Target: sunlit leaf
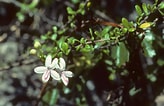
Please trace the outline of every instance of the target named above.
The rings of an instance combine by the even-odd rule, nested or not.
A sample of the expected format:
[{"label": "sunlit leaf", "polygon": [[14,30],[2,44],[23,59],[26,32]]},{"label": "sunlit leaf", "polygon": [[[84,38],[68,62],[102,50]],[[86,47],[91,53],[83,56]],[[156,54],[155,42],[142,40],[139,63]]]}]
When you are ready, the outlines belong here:
[{"label": "sunlit leaf", "polygon": [[135,5],[135,8],[138,15],[141,16],[142,15],[142,11],[140,6],[139,5]]},{"label": "sunlit leaf", "polygon": [[149,12],[150,11],[148,11],[146,3],[143,3],[142,5],[143,11],[144,11],[147,16]]},{"label": "sunlit leaf", "polygon": [[144,29],[146,28],[149,28],[151,26],[151,22],[146,22],[142,24],[138,27]]},{"label": "sunlit leaf", "polygon": [[54,40],[56,40],[57,36],[57,34],[55,33],[51,35],[51,39]]},{"label": "sunlit leaf", "polygon": [[164,9],[164,2],[161,2],[159,5],[159,9]]},{"label": "sunlit leaf", "polygon": [[129,23],[127,19],[126,18],[122,18],[122,23],[124,27],[129,28]]},{"label": "sunlit leaf", "polygon": [[67,7],[67,10],[68,14],[72,15],[76,14],[76,13],[71,7]]}]

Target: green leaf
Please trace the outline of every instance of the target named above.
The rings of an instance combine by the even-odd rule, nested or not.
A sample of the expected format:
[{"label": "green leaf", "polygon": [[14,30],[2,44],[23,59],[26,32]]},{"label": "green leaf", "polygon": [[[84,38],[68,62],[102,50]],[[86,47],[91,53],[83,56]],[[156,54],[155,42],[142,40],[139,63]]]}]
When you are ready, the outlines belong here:
[{"label": "green leaf", "polygon": [[143,11],[144,11],[147,16],[149,12],[150,11],[148,11],[146,3],[143,3],[142,5]]},{"label": "green leaf", "polygon": [[43,97],[43,101],[49,104],[51,97],[51,92],[49,91],[47,92],[46,93]]},{"label": "green leaf", "polygon": [[122,76],[128,76],[129,74],[130,73],[126,70],[124,70],[119,74]]},{"label": "green leaf", "polygon": [[70,51],[69,48],[68,44],[66,42],[62,42],[62,40],[59,44],[59,49],[60,47],[61,51],[67,55],[68,55]]},{"label": "green leaf", "polygon": [[80,2],[80,0],[71,0],[73,4],[76,4]]},{"label": "green leaf", "polygon": [[86,43],[86,39],[82,38],[81,37],[80,42],[81,44],[85,44]]},{"label": "green leaf", "polygon": [[94,40],[93,31],[90,27],[89,30],[91,36],[91,40]]},{"label": "green leaf", "polygon": [[159,9],[164,9],[164,2],[161,2],[159,5]]},{"label": "green leaf", "polygon": [[32,3],[27,6],[31,9],[32,9],[36,7],[38,5],[39,1],[40,0],[34,0],[31,2]]},{"label": "green leaf", "polygon": [[153,24],[150,22],[144,22],[146,23],[143,23],[138,27],[144,29],[146,28],[148,28]]},{"label": "green leaf", "polygon": [[109,49],[103,49],[105,50],[101,51],[107,55],[111,54],[110,53]]},{"label": "green leaf", "polygon": [[159,9],[158,10],[163,17],[164,15],[164,2],[162,2],[158,5]]},{"label": "green leaf", "polygon": [[53,52],[56,53],[57,53],[58,47],[53,47]]},{"label": "green leaf", "polygon": [[113,62],[109,60],[105,60],[105,63],[108,65],[112,65],[113,63]]},{"label": "green leaf", "polygon": [[136,11],[139,16],[142,16],[142,11],[140,6],[139,5],[135,5],[135,7]]},{"label": "green leaf", "polygon": [[132,96],[136,95],[137,93],[141,91],[141,89],[136,89],[134,86],[133,88],[129,90],[129,95]]},{"label": "green leaf", "polygon": [[129,26],[130,28],[134,28],[134,24],[131,20],[131,22],[129,22]]},{"label": "green leaf", "polygon": [[48,105],[49,103],[49,106],[55,105],[57,101],[58,97],[58,90],[54,89],[53,90],[46,92],[46,93],[43,97],[43,101],[47,103]]},{"label": "green leaf", "polygon": [[102,36],[108,33],[110,29],[109,25],[108,27],[103,28],[102,32],[101,33]]},{"label": "green leaf", "polygon": [[[135,23],[131,22],[127,22],[129,21],[125,18],[122,18],[122,23],[124,27],[124,31],[125,30],[127,29],[129,32],[132,32],[136,29],[132,26],[135,26],[133,24]],[[119,29],[117,30],[119,31],[115,31],[118,33],[119,36],[120,34],[121,33]],[[125,28],[126,28],[126,29],[125,29]]]},{"label": "green leaf", "polygon": [[93,51],[93,47],[90,45],[85,45],[85,47],[81,49],[81,52],[86,53]]},{"label": "green leaf", "polygon": [[147,74],[147,78],[152,82],[155,82],[157,79],[155,75],[153,74]]},{"label": "green leaf", "polygon": [[71,7],[67,7],[67,10],[68,14],[73,15],[77,14],[76,13]]},{"label": "green leaf", "polygon": [[63,52],[59,52],[57,55],[57,57],[63,57]]},{"label": "green leaf", "polygon": [[101,38],[102,37],[100,32],[98,31],[94,31],[94,33],[97,37]]},{"label": "green leaf", "polygon": [[133,32],[137,29],[134,28],[129,28],[129,32]]},{"label": "green leaf", "polygon": [[53,89],[50,101],[50,106],[55,105],[57,101],[58,97],[57,99],[58,95],[58,90],[57,89]]},{"label": "green leaf", "polygon": [[122,42],[120,42],[120,44],[116,46],[115,45],[112,49],[112,57],[115,59],[116,65],[120,67],[121,65],[125,65],[125,63],[129,61],[129,52],[126,47],[124,43]]},{"label": "green leaf", "polygon": [[164,59],[159,58],[157,61],[157,64],[160,66],[164,66]]},{"label": "green leaf", "polygon": [[158,0],[155,0],[155,3],[158,3]]},{"label": "green leaf", "polygon": [[80,50],[81,46],[82,45],[78,45],[77,47],[76,45],[76,51]]},{"label": "green leaf", "polygon": [[153,33],[151,32],[147,32],[146,34],[145,32],[145,37],[142,42],[142,45],[145,55],[149,57],[152,57],[156,55],[156,53],[153,47],[153,40],[155,39]]},{"label": "green leaf", "polygon": [[85,5],[84,3],[80,3],[79,8],[80,9],[84,9]]},{"label": "green leaf", "polygon": [[127,19],[126,18],[122,18],[122,23],[125,28],[129,28],[129,23]]},{"label": "green leaf", "polygon": [[113,80],[111,81],[116,80],[116,74],[115,73],[111,73],[109,76],[109,80]]},{"label": "green leaf", "polygon": [[19,21],[22,22],[25,20],[25,15],[21,12],[19,12],[15,15],[17,16]]},{"label": "green leaf", "polygon": [[101,37],[104,37],[104,39],[109,39],[109,32],[111,27],[108,26],[108,27],[103,28],[103,29],[101,33]]},{"label": "green leaf", "polygon": [[52,31],[56,33],[57,32],[57,28],[58,27],[54,26],[51,28],[54,30]]},{"label": "green leaf", "polygon": [[43,40],[47,40],[48,38],[48,36],[46,35],[41,35],[41,39]]},{"label": "green leaf", "polygon": [[51,40],[56,40],[57,36],[57,34],[55,32],[53,35],[52,33]]},{"label": "green leaf", "polygon": [[74,45],[73,44],[77,41],[79,41],[73,37],[69,37],[71,38],[68,38],[68,44]]}]

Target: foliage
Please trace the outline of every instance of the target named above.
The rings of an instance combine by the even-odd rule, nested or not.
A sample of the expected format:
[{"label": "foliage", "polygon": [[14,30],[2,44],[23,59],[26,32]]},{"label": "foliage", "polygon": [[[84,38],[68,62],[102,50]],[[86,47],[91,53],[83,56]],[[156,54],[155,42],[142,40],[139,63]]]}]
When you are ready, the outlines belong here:
[{"label": "foliage", "polygon": [[[54,57],[63,57],[67,59],[67,61],[70,65],[69,70],[73,71],[75,75],[71,82],[71,83],[68,87],[61,86],[64,92],[69,92],[66,94],[71,96],[73,92],[71,89],[73,88],[78,94],[74,101],[76,105],[83,105],[87,102],[84,96],[84,86],[88,79],[87,76],[91,74],[91,69],[97,65],[100,60],[106,62],[106,69],[109,73],[108,75],[109,80],[113,81],[119,79],[120,77],[124,84],[127,77],[128,82],[132,81],[128,88],[130,96],[134,96],[138,93],[143,91],[143,86],[137,85],[139,80],[137,82],[136,78],[144,79],[148,83],[157,81],[157,73],[156,69],[143,70],[144,72],[139,72],[142,70],[134,70],[128,68],[133,64],[135,68],[135,61],[133,57],[137,55],[138,53],[144,57],[142,58],[152,58],[152,59],[157,57],[157,52],[158,44],[156,48],[153,45],[158,38],[154,33],[152,29],[156,27],[156,22],[158,21],[158,17],[151,17],[153,14],[160,13],[160,15],[163,15],[163,2],[159,3],[157,1],[152,5],[144,3],[140,6],[136,4],[135,8],[138,15],[135,21],[129,21],[125,18],[122,18],[122,22],[117,27],[110,25],[102,25],[98,23],[99,28],[95,28],[91,24],[91,26],[81,31],[86,34],[82,35],[77,35],[76,32],[78,32],[76,22],[78,16],[85,17],[90,10],[92,2],[90,1],[80,3],[77,9],[74,9],[70,7],[66,8],[68,16],[67,18],[68,20],[66,26],[62,27],[53,26],[52,31],[48,31],[47,33],[42,35],[41,37],[36,39],[36,41],[40,42],[42,46],[36,47],[34,46],[37,52],[36,55],[43,60],[47,54],[51,54]],[[48,93],[51,91],[47,91],[46,95],[44,96],[45,100],[50,105],[55,102],[57,97],[56,93],[62,91],[56,90],[52,90],[55,88],[51,88],[53,93]],[[145,75],[139,76],[141,73]],[[47,95],[48,100],[45,99]],[[139,51],[143,51],[142,53]],[[147,68],[150,66],[146,66]],[[80,78],[80,80],[76,80]],[[133,71],[135,72],[129,72]],[[101,72],[98,73],[101,74]],[[132,77],[135,76],[135,78]]]}]

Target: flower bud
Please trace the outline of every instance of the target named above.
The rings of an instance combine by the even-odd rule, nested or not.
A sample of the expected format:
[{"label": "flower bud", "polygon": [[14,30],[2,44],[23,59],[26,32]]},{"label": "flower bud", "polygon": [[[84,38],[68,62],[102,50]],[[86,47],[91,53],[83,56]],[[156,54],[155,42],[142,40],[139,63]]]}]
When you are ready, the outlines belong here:
[{"label": "flower bud", "polygon": [[39,48],[41,45],[39,41],[35,41],[34,46],[35,48]]},{"label": "flower bud", "polygon": [[31,49],[30,52],[30,54],[35,55],[36,53],[36,49]]}]

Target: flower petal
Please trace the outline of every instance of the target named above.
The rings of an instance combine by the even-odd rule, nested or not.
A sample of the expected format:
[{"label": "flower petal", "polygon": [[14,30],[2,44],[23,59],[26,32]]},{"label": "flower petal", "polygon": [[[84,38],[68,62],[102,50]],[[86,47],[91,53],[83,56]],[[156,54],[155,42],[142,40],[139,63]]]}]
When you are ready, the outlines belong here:
[{"label": "flower petal", "polygon": [[60,80],[60,76],[56,71],[52,70],[51,71],[51,77],[56,80]]},{"label": "flower petal", "polygon": [[45,62],[45,66],[48,67],[51,65],[52,59],[51,55],[48,55],[46,58]]},{"label": "flower petal", "polygon": [[65,70],[66,64],[64,59],[63,58],[59,58],[59,65],[61,70]]},{"label": "flower petal", "polygon": [[73,77],[73,73],[70,71],[63,71],[63,74],[67,77]]},{"label": "flower petal", "polygon": [[34,67],[34,72],[37,73],[44,73],[47,69],[47,67],[43,66],[39,66],[35,68]]},{"label": "flower petal", "polygon": [[49,80],[51,72],[50,70],[46,70],[42,76],[42,80],[43,82],[47,82]]},{"label": "flower petal", "polygon": [[65,86],[67,86],[69,81],[69,80],[62,72],[61,77],[61,78]]},{"label": "flower petal", "polygon": [[54,69],[55,68],[59,69],[58,60],[56,57],[52,62],[51,67]]}]

